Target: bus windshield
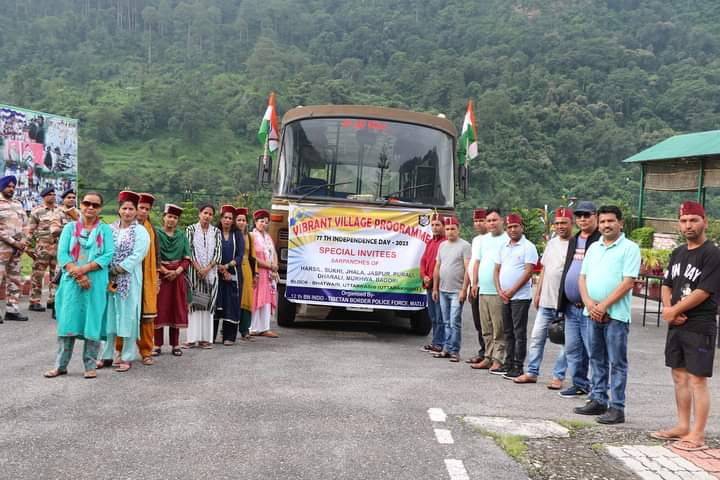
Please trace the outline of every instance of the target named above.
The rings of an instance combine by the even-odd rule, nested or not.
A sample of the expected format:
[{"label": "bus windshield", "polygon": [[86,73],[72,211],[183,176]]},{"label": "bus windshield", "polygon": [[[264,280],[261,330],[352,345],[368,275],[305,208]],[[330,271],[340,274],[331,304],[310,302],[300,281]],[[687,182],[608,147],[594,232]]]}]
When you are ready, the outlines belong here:
[{"label": "bus windshield", "polygon": [[434,128],[392,121],[355,118],[319,118],[294,121],[284,126],[283,143],[281,147],[275,193],[282,196],[309,198],[331,198],[386,203],[409,203],[441,207],[452,207],[454,202],[453,175],[453,140],[450,135]]}]

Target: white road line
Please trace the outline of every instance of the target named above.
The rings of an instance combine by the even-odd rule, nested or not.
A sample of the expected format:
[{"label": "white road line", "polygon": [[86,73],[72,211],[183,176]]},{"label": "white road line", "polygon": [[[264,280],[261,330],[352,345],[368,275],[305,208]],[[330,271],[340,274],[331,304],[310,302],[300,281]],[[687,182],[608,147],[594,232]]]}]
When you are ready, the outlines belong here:
[{"label": "white road line", "polygon": [[445,422],[447,417],[443,410],[440,408],[429,408],[427,412],[428,412],[431,421],[436,422]]},{"label": "white road line", "polygon": [[445,459],[445,464],[449,475],[451,480],[469,480],[469,477],[462,460],[452,459]]},{"label": "white road line", "polygon": [[438,443],[443,444],[455,444],[450,430],[444,429],[433,429]]}]

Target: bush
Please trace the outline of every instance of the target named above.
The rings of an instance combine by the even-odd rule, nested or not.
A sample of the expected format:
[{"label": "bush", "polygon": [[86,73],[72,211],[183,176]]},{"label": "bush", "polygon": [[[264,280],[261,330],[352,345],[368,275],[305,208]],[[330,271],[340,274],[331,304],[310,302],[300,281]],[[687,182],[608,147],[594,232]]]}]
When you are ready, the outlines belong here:
[{"label": "bush", "polygon": [[652,227],[642,227],[633,230],[630,234],[630,239],[637,243],[642,248],[653,248],[653,239],[655,231]]}]

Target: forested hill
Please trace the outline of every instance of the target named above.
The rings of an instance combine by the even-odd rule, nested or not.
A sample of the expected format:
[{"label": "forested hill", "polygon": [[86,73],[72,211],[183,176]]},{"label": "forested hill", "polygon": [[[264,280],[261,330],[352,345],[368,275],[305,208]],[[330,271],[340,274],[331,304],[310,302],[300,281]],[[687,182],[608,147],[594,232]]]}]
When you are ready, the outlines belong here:
[{"label": "forested hill", "polygon": [[76,117],[81,120],[80,167],[84,185],[111,189],[127,185],[148,191],[209,191],[229,198],[239,190],[252,190],[258,148],[255,133],[270,90],[277,91],[280,114],[298,104],[349,103],[384,105],[447,114],[459,128],[468,98],[475,99],[481,145],[479,160],[472,165],[472,203],[509,207],[555,204],[561,194],[616,199],[635,204],[638,171],[619,165],[620,160],[674,133],[720,128],[720,11],[716,0],[472,0],[295,0],[0,0],[0,102]]}]

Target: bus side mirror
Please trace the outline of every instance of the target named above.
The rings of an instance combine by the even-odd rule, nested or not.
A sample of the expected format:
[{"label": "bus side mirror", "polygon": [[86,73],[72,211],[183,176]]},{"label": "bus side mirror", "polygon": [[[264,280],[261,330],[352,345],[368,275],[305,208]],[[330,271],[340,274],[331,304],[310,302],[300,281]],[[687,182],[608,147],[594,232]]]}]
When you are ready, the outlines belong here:
[{"label": "bus side mirror", "polygon": [[272,157],[269,155],[260,155],[258,158],[258,172],[257,177],[258,183],[261,187],[265,187],[271,184],[272,178]]}]

